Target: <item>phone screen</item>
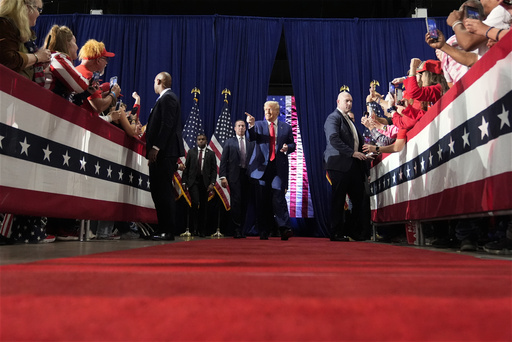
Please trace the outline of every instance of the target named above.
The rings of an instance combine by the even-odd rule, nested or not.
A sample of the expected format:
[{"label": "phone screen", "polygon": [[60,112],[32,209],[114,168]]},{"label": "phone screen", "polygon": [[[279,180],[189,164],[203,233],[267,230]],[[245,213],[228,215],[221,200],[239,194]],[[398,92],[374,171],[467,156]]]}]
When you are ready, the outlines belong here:
[{"label": "phone screen", "polygon": [[393,85],[390,81],[389,86],[389,93],[394,94],[396,87],[395,89],[395,85]]},{"label": "phone screen", "polygon": [[426,19],[427,30],[430,35],[430,37],[434,39],[438,39],[437,28],[436,24],[435,19],[427,18]]},{"label": "phone screen", "polygon": [[111,89],[116,83],[117,85],[117,76],[113,76],[115,77],[111,77],[110,81],[110,85]]},{"label": "phone screen", "polygon": [[395,93],[396,97],[396,101],[399,101],[403,99],[403,90],[399,88],[396,88],[396,92]]},{"label": "phone screen", "polygon": [[475,19],[481,20],[480,19],[480,15],[477,8],[476,8],[469,6],[465,6],[465,14],[466,18]]}]

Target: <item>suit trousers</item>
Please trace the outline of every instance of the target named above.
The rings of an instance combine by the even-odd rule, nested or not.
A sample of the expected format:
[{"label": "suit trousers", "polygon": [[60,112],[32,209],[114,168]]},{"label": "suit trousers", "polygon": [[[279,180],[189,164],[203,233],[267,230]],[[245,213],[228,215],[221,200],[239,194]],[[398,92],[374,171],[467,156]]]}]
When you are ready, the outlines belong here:
[{"label": "suit trousers", "polygon": [[[365,175],[362,171],[362,162],[358,160],[354,160],[350,169],[345,172],[334,170],[327,170],[332,183],[331,213],[330,214],[330,233],[332,238],[334,235],[343,236],[359,237],[369,222],[365,222],[368,218],[365,212],[365,187],[364,183],[365,179]],[[345,212],[344,207],[347,193],[353,205],[352,213],[354,220],[354,224],[353,229],[349,229],[345,223]]]},{"label": "suit trousers", "polygon": [[190,212],[190,222],[193,233],[206,233],[206,220],[207,212],[208,194],[207,187],[205,187],[203,177],[201,174],[198,174],[194,183],[189,189],[192,205]]},{"label": "suit trousers", "polygon": [[157,213],[158,225],[158,229],[157,233],[161,234],[164,233],[174,235],[175,231],[175,223],[176,209],[173,185],[173,178],[174,174],[177,169],[176,158],[166,157],[158,157],[155,163],[149,163],[149,174],[151,195],[154,202]]},{"label": "suit trousers", "polygon": [[235,227],[234,228],[238,230],[242,233],[242,231],[245,220],[247,210],[248,196],[250,196],[249,178],[247,175],[247,169],[243,168],[239,168],[239,176],[236,182],[229,182],[231,205],[231,219]]},{"label": "suit trousers", "polygon": [[[268,234],[272,229],[274,225],[274,222],[277,223],[279,229],[291,229],[291,225],[289,215],[288,208],[285,196],[285,191],[281,189],[272,189],[272,181],[277,174],[276,169],[276,164],[275,160],[268,163],[264,174],[256,190],[257,198],[256,206],[257,208],[257,225],[259,233],[265,232]],[[265,185],[261,184],[263,180]]]}]

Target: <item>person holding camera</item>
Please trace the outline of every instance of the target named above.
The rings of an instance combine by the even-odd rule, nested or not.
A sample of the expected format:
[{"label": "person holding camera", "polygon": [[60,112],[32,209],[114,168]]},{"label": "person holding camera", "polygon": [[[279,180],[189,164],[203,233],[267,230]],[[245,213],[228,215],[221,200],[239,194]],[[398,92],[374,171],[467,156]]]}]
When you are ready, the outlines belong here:
[{"label": "person holding camera", "polygon": [[98,114],[108,109],[111,105],[116,103],[121,92],[120,86],[116,83],[112,85],[108,92],[102,92],[94,79],[96,74],[103,74],[106,67],[108,65],[109,59],[115,56],[115,54],[106,50],[104,43],[91,39],[90,39],[80,48],[79,57],[81,64],[75,68],[87,79],[91,80],[90,85],[94,90],[93,95],[88,96],[86,101],[83,102],[82,107],[92,113]]},{"label": "person holding camera", "polygon": [[428,60],[423,62],[416,58],[411,59],[409,77],[405,78],[397,78],[392,81],[393,85],[403,83],[408,97],[421,102],[421,109],[417,109],[406,101],[395,106],[390,107],[390,111],[393,115],[392,121],[399,129],[395,142],[391,145],[385,146],[373,146],[366,143],[363,147],[363,151],[367,153],[373,152],[380,153],[392,153],[401,151],[405,145],[406,139],[406,134],[426,112],[431,105],[438,101],[441,97],[449,88],[442,73],[440,61],[432,60]]}]

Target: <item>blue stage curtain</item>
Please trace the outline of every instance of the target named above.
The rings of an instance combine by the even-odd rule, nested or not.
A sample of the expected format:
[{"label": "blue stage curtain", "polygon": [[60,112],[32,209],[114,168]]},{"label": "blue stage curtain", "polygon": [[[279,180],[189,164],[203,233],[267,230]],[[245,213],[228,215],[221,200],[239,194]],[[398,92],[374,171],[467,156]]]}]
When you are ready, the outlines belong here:
[{"label": "blue stage curtain", "polygon": [[[336,107],[336,102],[341,86],[348,85],[353,98],[353,109],[359,129],[362,133],[360,118],[365,109],[365,101],[368,94],[370,81],[377,79],[381,85],[377,90],[383,95],[387,94],[388,84],[393,78],[406,75],[412,57],[417,57],[423,60],[436,58],[433,50],[424,42],[426,28],[425,19],[284,19],[284,30],[292,83],[296,100],[298,116],[303,138],[310,188],[316,220],[316,231],[319,236],[327,236],[329,225],[328,221],[330,209],[330,187],[322,167],[323,153],[326,143],[323,126],[325,119]],[[441,28],[448,31],[443,25],[444,19],[438,19]]]},{"label": "blue stage curtain", "polygon": [[263,119],[263,105],[266,100],[272,70],[282,31],[282,19],[265,18],[232,17],[218,16],[215,22],[216,50],[216,95],[215,117],[219,117],[223,104],[224,97],[220,95],[224,88],[228,88],[233,96],[229,98],[232,120],[241,119],[246,120],[245,112],[252,114],[258,120]]}]

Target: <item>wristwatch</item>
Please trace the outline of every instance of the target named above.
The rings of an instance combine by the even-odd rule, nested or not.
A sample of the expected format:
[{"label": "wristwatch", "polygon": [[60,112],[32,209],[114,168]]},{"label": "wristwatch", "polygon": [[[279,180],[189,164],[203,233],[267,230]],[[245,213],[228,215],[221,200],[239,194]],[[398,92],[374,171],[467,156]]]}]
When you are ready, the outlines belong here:
[{"label": "wristwatch", "polygon": [[378,146],[376,146],[376,152],[379,153],[380,153],[380,147]]}]

